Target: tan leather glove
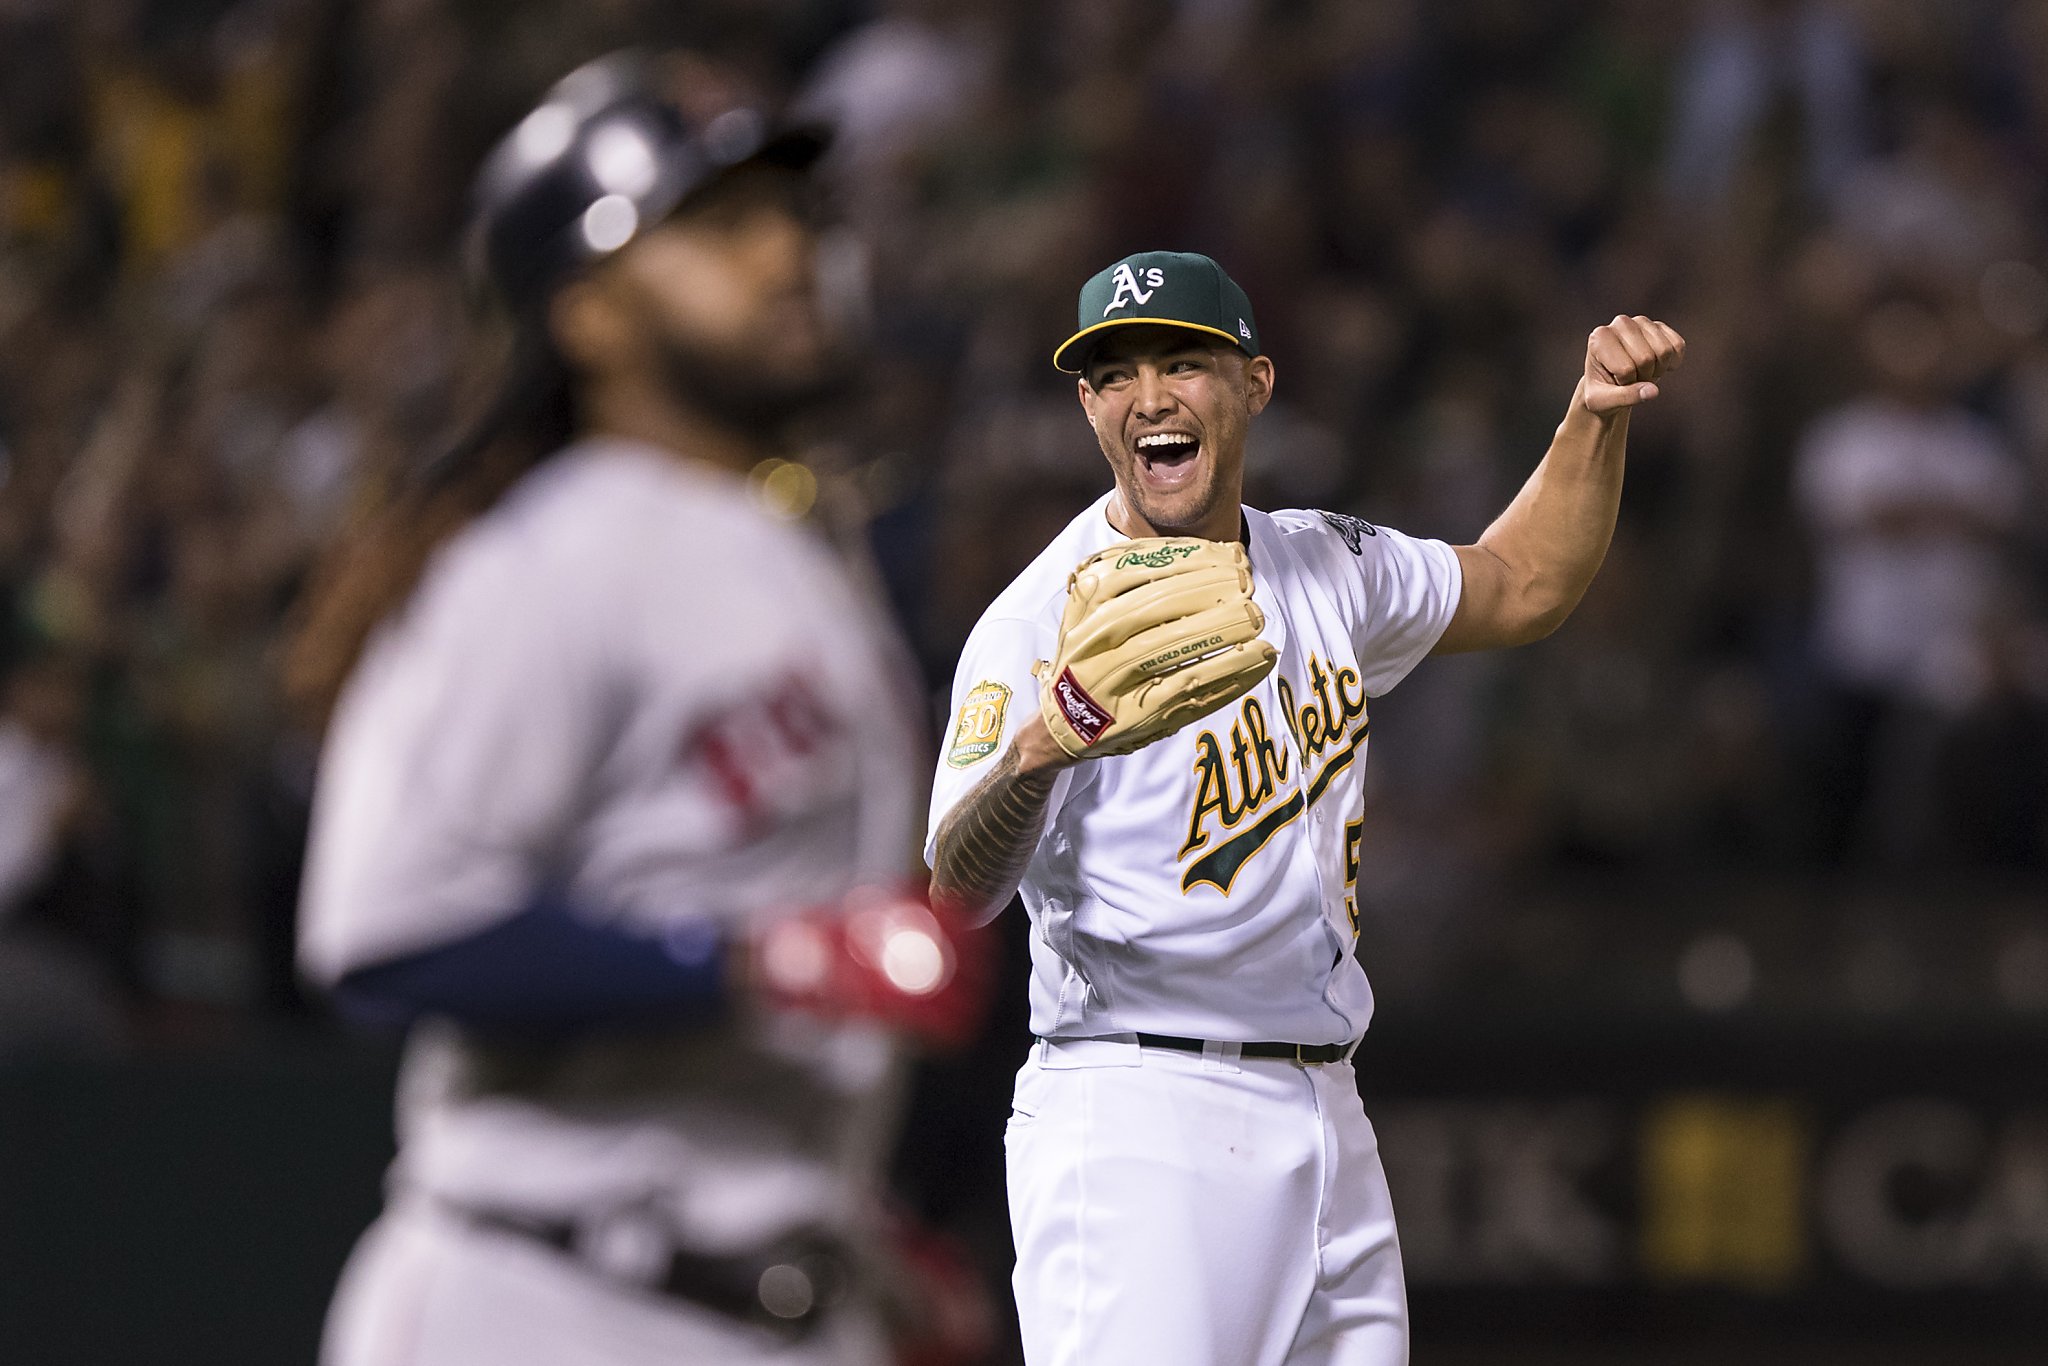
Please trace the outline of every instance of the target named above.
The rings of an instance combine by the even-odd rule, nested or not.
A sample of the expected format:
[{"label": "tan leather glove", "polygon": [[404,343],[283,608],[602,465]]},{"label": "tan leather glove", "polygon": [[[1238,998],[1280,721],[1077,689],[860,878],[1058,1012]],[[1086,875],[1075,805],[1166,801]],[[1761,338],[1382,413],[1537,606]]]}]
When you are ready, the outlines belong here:
[{"label": "tan leather glove", "polygon": [[1084,560],[1072,575],[1055,658],[1034,668],[1041,681],[1041,712],[1053,738],[1069,756],[1090,757],[1131,752],[1242,696],[1269,674],[1278,658],[1273,646],[1257,638],[1265,619],[1252,598],[1252,572],[1243,545],[1192,538],[1144,538],[1122,542]]}]

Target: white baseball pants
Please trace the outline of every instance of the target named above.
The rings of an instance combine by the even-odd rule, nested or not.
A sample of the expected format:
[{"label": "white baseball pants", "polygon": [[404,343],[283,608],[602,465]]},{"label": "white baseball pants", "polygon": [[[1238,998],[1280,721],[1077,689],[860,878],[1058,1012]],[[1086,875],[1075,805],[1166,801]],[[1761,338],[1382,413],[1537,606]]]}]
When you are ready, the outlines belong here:
[{"label": "white baseball pants", "polygon": [[1026,1360],[1032,1366],[1402,1366],[1408,1361],[1406,1300],[1392,1211],[1376,1144],[1348,1062],[1316,1066],[1138,1047],[1134,1041],[1039,1042],[1019,1074],[1006,1140],[1009,1196],[1018,1263],[1013,1278]]},{"label": "white baseball pants", "polygon": [[423,1202],[388,1211],[364,1236],[351,1258],[330,1311],[321,1356],[322,1366],[728,1366],[884,1366],[890,1359],[878,1328],[857,1309],[834,1314],[809,1341],[794,1347],[678,1300],[610,1284],[562,1254],[513,1234],[477,1229]]}]

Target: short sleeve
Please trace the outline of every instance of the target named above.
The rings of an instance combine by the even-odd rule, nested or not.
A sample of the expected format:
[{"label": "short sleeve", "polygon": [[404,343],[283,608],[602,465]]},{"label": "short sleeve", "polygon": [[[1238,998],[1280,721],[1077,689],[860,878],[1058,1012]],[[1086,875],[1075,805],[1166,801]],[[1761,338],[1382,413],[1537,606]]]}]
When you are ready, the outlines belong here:
[{"label": "short sleeve", "polygon": [[1369,697],[1383,695],[1400,682],[1439,641],[1454,615],[1462,591],[1462,570],[1453,547],[1440,540],[1416,538],[1388,528],[1377,528],[1378,535],[1362,538],[1362,554],[1358,557],[1365,580],[1364,612],[1355,634],[1364,688]]},{"label": "short sleeve", "polygon": [[1047,631],[1034,622],[1014,617],[985,617],[970,635],[957,667],[932,792],[925,856],[928,865],[934,858],[938,828],[952,809],[985,775],[1020,726],[1039,707],[1038,682],[1032,672],[1033,663],[1050,655],[1053,643]]},{"label": "short sleeve", "polygon": [[1310,560],[1314,572],[1345,606],[1367,696],[1382,696],[1402,680],[1439,641],[1455,613],[1462,590],[1462,570],[1453,547],[1439,540],[1418,538],[1347,515],[1315,511],[1275,513],[1275,520],[1288,534],[1288,541]]}]

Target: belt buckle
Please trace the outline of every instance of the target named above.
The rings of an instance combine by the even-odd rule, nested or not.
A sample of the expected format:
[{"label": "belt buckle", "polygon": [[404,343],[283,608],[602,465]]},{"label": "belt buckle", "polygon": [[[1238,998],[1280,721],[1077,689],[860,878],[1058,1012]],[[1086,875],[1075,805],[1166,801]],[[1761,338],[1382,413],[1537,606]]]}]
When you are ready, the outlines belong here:
[{"label": "belt buckle", "polygon": [[1294,1055],[1293,1062],[1298,1067],[1304,1068],[1311,1064],[1304,1054],[1304,1050],[1309,1046],[1297,1043],[1294,1046]]}]

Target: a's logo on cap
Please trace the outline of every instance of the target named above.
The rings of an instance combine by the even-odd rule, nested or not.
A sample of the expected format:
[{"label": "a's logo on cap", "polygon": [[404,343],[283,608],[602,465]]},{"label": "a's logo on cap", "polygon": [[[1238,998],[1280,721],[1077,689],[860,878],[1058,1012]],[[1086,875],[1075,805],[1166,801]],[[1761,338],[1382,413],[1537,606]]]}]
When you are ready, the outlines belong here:
[{"label": "a's logo on cap", "polygon": [[1247,321],[1240,317],[1238,330],[1241,336],[1247,341],[1251,340],[1252,334]]},{"label": "a's logo on cap", "polygon": [[1158,268],[1148,268],[1145,272],[1145,279],[1150,288],[1140,288],[1136,274],[1129,263],[1122,263],[1114,268],[1113,279],[1115,286],[1112,296],[1102,313],[1104,317],[1126,304],[1126,294],[1130,295],[1130,301],[1140,305],[1147,303],[1159,286],[1163,285],[1163,272]]}]

